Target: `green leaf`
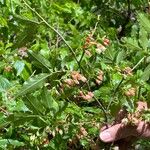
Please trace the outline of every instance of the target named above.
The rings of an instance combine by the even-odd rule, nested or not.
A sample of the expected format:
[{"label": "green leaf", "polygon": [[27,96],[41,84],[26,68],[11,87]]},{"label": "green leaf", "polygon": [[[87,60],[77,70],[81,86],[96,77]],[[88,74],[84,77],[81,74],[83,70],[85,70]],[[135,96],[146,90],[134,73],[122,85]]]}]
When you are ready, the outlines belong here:
[{"label": "green leaf", "polygon": [[139,47],[138,42],[136,39],[132,38],[124,38],[125,44],[126,42],[126,46],[129,50],[131,48],[133,50],[143,50]]},{"label": "green leaf", "polygon": [[34,114],[38,114],[39,115],[43,113],[44,113],[45,109],[42,105],[39,99],[36,97],[29,95],[25,97],[24,100],[24,101],[27,106]]},{"label": "green leaf", "polygon": [[7,22],[4,18],[0,16],[0,27],[4,27],[7,26]]},{"label": "green leaf", "polygon": [[18,111],[22,111],[25,112],[30,110],[26,107],[26,106],[22,100],[20,100],[16,102],[16,110]]},{"label": "green leaf", "polygon": [[51,67],[50,63],[46,58],[41,55],[34,52],[30,50],[29,51],[29,55],[40,65],[38,67],[44,68],[43,67],[49,70],[49,72]]},{"label": "green leaf", "polygon": [[7,79],[2,76],[0,76],[0,92],[6,91],[9,87],[10,89],[11,84],[10,83]]},{"label": "green leaf", "polygon": [[150,63],[145,69],[141,78],[142,80],[147,81],[149,80],[150,76]]},{"label": "green leaf", "polygon": [[19,76],[22,72],[24,68],[25,65],[23,61],[16,61],[14,65],[14,69],[15,68],[17,72],[17,76]]},{"label": "green leaf", "polygon": [[120,51],[117,56],[116,59],[116,63],[119,64],[125,57],[125,51]]},{"label": "green leaf", "polygon": [[6,115],[5,117],[4,113],[0,112],[0,128],[4,128],[3,127],[8,125],[10,123],[6,121]]},{"label": "green leaf", "polygon": [[140,45],[144,48],[142,49],[146,50],[148,46],[148,35],[144,28],[141,27],[140,30],[139,35],[139,39]]},{"label": "green leaf", "polygon": [[20,111],[25,112],[30,110],[26,107],[26,106],[22,100],[17,100],[19,101],[7,101],[6,106],[7,104],[7,109],[12,112],[14,111],[19,112]]},{"label": "green leaf", "polygon": [[59,111],[59,106],[55,99],[53,98],[50,92],[50,91],[47,90],[45,86],[41,94],[41,100],[45,108],[46,108],[50,111],[51,110],[55,113]]},{"label": "green leaf", "polygon": [[14,145],[12,146],[17,147],[24,146],[24,143],[22,142],[17,141],[19,140],[5,139],[0,139],[0,148],[6,148],[8,144],[10,145]]},{"label": "green leaf", "polygon": [[150,21],[146,15],[142,13],[141,13],[139,14],[138,15],[138,19],[141,26],[149,33],[150,33]]},{"label": "green leaf", "polygon": [[90,113],[101,114],[101,109],[94,107],[83,107],[82,109],[85,111]]},{"label": "green leaf", "polygon": [[52,101],[53,101],[52,97],[46,88],[47,87],[44,87],[42,93],[42,101],[46,108],[47,106],[48,109],[52,108]]},{"label": "green leaf", "polygon": [[35,90],[39,88],[43,87],[43,85],[45,81],[45,79],[46,79],[51,75],[49,74],[43,73],[45,74],[41,73],[43,74],[39,74],[31,78],[27,81],[26,81],[22,87],[18,92],[16,95],[16,97],[26,95],[24,94],[30,93]]}]

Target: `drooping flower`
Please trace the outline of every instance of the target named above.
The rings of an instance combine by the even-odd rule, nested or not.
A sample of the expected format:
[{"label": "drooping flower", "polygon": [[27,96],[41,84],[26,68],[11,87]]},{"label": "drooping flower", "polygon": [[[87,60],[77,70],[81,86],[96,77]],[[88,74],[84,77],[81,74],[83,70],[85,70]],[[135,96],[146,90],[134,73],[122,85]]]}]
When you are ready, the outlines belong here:
[{"label": "drooping flower", "polygon": [[125,95],[129,97],[134,96],[135,96],[136,92],[136,89],[132,87],[133,88],[127,89],[129,90],[125,92]]},{"label": "drooping flower", "polygon": [[102,82],[103,80],[103,73],[104,75],[103,71],[100,70],[98,73],[97,80],[96,78],[96,82],[99,86]]},{"label": "drooping flower", "polygon": [[5,72],[9,72],[12,71],[12,67],[10,66],[5,66],[4,69]]},{"label": "drooping flower", "polygon": [[125,69],[124,67],[123,74],[127,76],[127,75],[132,76],[132,69],[130,67],[126,67]]},{"label": "drooping flower", "polygon": [[110,40],[106,38],[104,38],[103,43],[106,47],[107,46],[110,44]]},{"label": "drooping flower", "polygon": [[106,49],[107,48],[103,45],[98,43],[97,45],[96,52],[99,54],[105,51]]},{"label": "drooping flower", "polygon": [[22,57],[28,57],[27,51],[27,47],[22,47],[18,49],[18,54]]},{"label": "drooping flower", "polygon": [[91,52],[89,50],[85,50],[85,54],[90,57],[92,56]]},{"label": "drooping flower", "polygon": [[75,84],[74,80],[70,79],[68,79],[64,80],[65,83],[70,86],[74,86]]},{"label": "drooping flower", "polygon": [[93,92],[88,91],[87,94],[85,94],[81,91],[80,90],[79,94],[82,99],[87,100],[91,100],[94,96]]},{"label": "drooping flower", "polygon": [[77,71],[73,71],[71,74],[71,76],[73,79],[74,80],[83,81],[81,82],[86,82],[87,80],[85,77],[78,72]]}]

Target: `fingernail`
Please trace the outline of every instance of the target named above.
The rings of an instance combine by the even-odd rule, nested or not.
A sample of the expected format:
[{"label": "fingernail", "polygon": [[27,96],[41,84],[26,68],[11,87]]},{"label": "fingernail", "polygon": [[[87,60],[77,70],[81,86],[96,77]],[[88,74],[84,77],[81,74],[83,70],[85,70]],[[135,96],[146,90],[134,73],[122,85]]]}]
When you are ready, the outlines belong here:
[{"label": "fingernail", "polygon": [[105,131],[103,132],[101,132],[100,135],[100,139],[105,142],[111,142],[112,140],[111,134],[109,132]]}]

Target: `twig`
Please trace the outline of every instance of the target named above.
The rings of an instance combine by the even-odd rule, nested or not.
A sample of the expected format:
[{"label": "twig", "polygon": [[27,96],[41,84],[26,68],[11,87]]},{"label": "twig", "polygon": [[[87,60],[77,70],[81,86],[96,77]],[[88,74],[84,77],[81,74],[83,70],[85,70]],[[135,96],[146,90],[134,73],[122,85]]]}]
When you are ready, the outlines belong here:
[{"label": "twig", "polygon": [[123,82],[124,81],[124,77],[122,77],[121,81],[119,83],[113,93],[113,95],[110,100],[106,110],[108,111],[109,107],[110,107],[112,102],[113,102],[114,98],[114,97],[116,94],[116,93]]},{"label": "twig", "polygon": [[81,64],[81,62],[84,56],[85,52],[85,50],[83,50],[81,57],[79,61],[79,64]]},{"label": "twig", "polygon": [[7,115],[8,116],[9,116],[9,112],[4,109],[5,108],[0,107],[0,111],[1,111]]},{"label": "twig", "polygon": [[133,67],[131,71],[132,71],[136,68],[137,68],[140,63],[145,59],[145,55],[143,58],[141,58],[139,62]]},{"label": "twig", "polygon": [[114,91],[114,94],[112,95],[115,95],[121,85],[124,80],[124,77],[122,77],[122,78],[118,85]]},{"label": "twig", "polygon": [[94,96],[93,99],[94,97],[94,101],[95,99],[101,108],[104,114],[105,119],[105,123],[107,123],[108,122],[107,113],[104,106],[102,102],[100,101]]},{"label": "twig", "polygon": [[100,16],[99,14],[97,17],[97,21],[93,30],[91,36],[93,36],[97,28],[98,22],[99,24]]},{"label": "twig", "polygon": [[140,98],[142,86],[139,86],[137,98],[138,101]]},{"label": "twig", "polygon": [[34,9],[30,7],[30,4],[29,6],[25,0],[22,0],[26,6],[40,18],[43,22],[43,24],[44,22],[46,26],[47,26],[60,36],[60,37],[64,42],[70,50],[74,57],[76,61],[80,68],[80,65],[78,61],[75,53],[72,48],[61,34],[61,33],[50,25],[38,12]]}]

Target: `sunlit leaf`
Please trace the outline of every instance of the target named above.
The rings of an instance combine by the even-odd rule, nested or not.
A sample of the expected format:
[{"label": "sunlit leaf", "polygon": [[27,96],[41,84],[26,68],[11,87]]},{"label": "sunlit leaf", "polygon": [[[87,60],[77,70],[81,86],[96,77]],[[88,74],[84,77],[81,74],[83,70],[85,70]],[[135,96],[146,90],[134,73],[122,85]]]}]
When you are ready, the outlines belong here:
[{"label": "sunlit leaf", "polygon": [[9,87],[10,89],[11,83],[8,81],[10,80],[8,80],[2,76],[0,76],[0,92],[2,92],[8,89]]},{"label": "sunlit leaf", "polygon": [[14,69],[15,68],[17,72],[17,76],[19,76],[22,72],[24,68],[25,65],[23,61],[16,61],[14,65]]}]

